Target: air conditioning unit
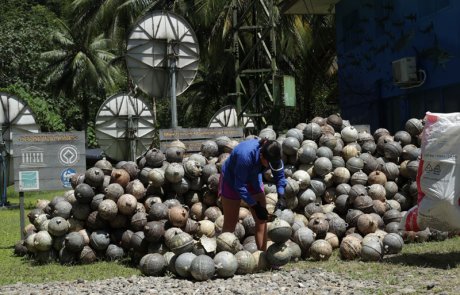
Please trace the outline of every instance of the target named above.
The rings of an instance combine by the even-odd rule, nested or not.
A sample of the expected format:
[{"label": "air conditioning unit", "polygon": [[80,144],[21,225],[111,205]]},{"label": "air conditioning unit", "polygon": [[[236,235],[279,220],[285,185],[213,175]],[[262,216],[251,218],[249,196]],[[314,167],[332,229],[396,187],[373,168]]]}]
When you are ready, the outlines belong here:
[{"label": "air conditioning unit", "polygon": [[398,86],[407,86],[414,85],[420,83],[419,78],[417,74],[416,61],[416,57],[405,57],[400,59],[399,59],[392,62],[393,80],[394,84]]}]

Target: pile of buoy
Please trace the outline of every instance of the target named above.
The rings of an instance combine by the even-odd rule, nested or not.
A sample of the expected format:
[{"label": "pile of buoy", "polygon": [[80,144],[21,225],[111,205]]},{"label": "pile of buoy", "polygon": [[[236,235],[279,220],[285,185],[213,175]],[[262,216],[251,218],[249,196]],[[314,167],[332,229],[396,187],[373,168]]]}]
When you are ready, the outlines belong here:
[{"label": "pile of buoy", "polygon": [[[308,123],[302,123],[280,135],[270,128],[262,129],[258,137],[276,140],[282,144],[287,182],[286,193],[286,208],[277,214],[277,218],[268,224],[268,247],[266,252],[258,250],[255,241],[255,222],[246,204],[242,201],[239,216],[239,222],[234,233],[221,233],[224,218],[217,190],[221,166],[237,142],[225,136],[203,142],[200,153],[188,155],[184,143],[173,141],[165,152],[154,148],[147,151],[137,162],[121,161],[114,166],[103,158],[83,174],[76,174],[71,178],[72,189],[50,201],[40,200],[28,216],[30,223],[23,229],[26,237],[17,243],[14,250],[17,255],[27,255],[40,263],[58,261],[63,264],[90,263],[100,260],[119,260],[128,258],[146,275],[160,276],[168,271],[180,277],[207,280],[215,276],[226,278],[238,274],[246,274],[283,266],[289,262],[303,259],[328,260],[334,250],[338,249],[341,259],[348,260],[379,261],[387,254],[398,254],[405,242],[422,242],[432,239],[445,239],[447,234],[435,231],[403,232],[398,227],[404,213],[416,203],[417,189],[415,180],[420,156],[420,136],[423,126],[422,121],[414,118],[407,121],[405,129],[392,134],[381,127],[372,134],[357,130],[336,114],[326,118],[316,117]],[[268,212],[273,213],[278,198],[270,170],[263,173]]]}]

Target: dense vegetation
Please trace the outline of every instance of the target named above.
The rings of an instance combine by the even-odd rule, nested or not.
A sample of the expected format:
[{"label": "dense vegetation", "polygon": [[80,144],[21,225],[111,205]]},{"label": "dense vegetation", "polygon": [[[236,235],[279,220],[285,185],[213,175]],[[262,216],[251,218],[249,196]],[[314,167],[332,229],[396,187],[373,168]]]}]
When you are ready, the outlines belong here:
[{"label": "dense vegetation", "polygon": [[[133,90],[124,63],[126,42],[125,38],[132,24],[141,16],[153,10],[164,9],[173,11],[185,17],[194,29],[200,44],[200,67],[194,83],[178,100],[179,125],[185,127],[205,127],[213,114],[222,106],[235,103],[228,93],[234,92],[234,58],[226,49],[232,45],[231,6],[228,0],[130,0],[3,0],[0,21],[0,91],[16,94],[28,103],[44,131],[87,130],[90,147],[96,145],[92,128],[93,122],[101,103],[109,96],[115,93]],[[284,108],[280,111],[286,118],[281,128],[289,128],[316,115],[329,115],[337,106],[330,103],[335,101],[337,85],[334,67],[335,47],[335,28],[332,16],[296,16],[280,14],[277,7],[276,15],[277,35],[277,63],[281,74],[293,75],[296,80],[297,104],[296,108]],[[170,128],[169,101],[159,99],[156,105],[158,128]],[[252,1],[238,0],[239,9],[244,9]],[[274,1],[280,5],[283,1]]]}]

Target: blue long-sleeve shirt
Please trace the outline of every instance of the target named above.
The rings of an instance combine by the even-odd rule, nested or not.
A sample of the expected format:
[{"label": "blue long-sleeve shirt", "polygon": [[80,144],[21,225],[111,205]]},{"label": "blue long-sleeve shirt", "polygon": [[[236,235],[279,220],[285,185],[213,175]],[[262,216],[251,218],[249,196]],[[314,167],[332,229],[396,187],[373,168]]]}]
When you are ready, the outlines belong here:
[{"label": "blue long-sleeve shirt", "polygon": [[[255,139],[240,142],[233,150],[229,157],[224,163],[222,170],[224,176],[223,180],[238,192],[240,196],[249,206],[254,206],[256,202],[249,193],[247,188],[247,184],[251,184],[253,188],[259,192],[262,192],[261,187],[263,188],[262,175],[264,168],[260,160],[260,147],[259,140]],[[284,173],[284,168],[279,171],[272,171],[273,177],[276,184],[278,194],[284,195],[285,186],[287,184]]]}]

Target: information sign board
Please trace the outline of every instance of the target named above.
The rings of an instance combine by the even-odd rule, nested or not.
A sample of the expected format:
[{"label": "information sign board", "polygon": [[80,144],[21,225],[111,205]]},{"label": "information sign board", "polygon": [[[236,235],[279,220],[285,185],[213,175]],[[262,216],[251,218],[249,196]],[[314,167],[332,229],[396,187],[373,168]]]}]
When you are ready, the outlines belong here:
[{"label": "information sign board", "polygon": [[160,150],[165,151],[169,146],[170,142],[176,140],[180,140],[185,144],[188,153],[199,152],[201,147],[202,143],[207,140],[214,139],[220,136],[226,136],[236,140],[240,140],[244,138],[244,133],[242,128],[236,127],[224,127],[220,128],[188,128],[166,129],[159,129],[160,143]]},{"label": "information sign board", "polygon": [[85,136],[84,132],[58,132],[60,133],[13,134],[13,155],[14,175],[15,191],[22,191],[47,190],[58,190],[71,188],[70,180],[71,176],[77,173],[84,173],[86,169],[85,142]]}]

